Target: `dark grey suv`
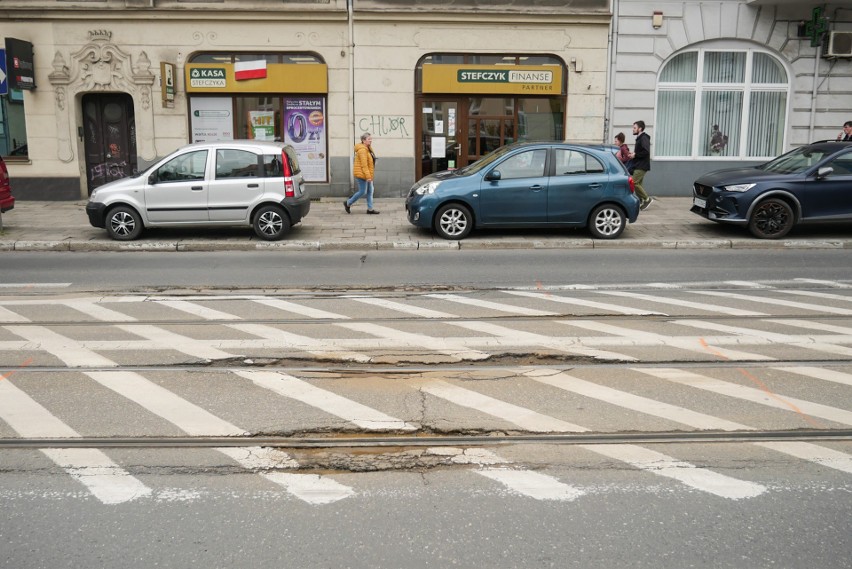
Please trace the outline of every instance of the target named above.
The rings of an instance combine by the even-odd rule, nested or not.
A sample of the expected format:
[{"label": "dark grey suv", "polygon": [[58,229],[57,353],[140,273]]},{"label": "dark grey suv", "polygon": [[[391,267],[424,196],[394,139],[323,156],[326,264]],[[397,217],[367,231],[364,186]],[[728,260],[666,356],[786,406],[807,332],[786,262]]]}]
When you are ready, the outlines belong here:
[{"label": "dark grey suv", "polygon": [[705,174],[694,182],[692,212],[713,221],[747,226],[751,233],[758,238],[774,239],[784,237],[798,223],[833,221],[852,221],[852,142],[823,141],[800,147],[760,166],[716,171]]}]

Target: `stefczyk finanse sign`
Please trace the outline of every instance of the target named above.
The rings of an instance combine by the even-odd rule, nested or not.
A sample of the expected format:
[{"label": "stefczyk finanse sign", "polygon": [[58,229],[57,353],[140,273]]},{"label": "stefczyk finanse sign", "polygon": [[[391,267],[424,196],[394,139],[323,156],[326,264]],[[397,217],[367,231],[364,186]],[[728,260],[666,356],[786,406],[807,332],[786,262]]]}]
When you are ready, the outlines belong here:
[{"label": "stefczyk finanse sign", "polygon": [[553,72],[546,70],[539,71],[521,70],[485,70],[461,69],[457,71],[457,80],[461,83],[477,82],[482,83],[533,83],[550,84],[553,80]]}]

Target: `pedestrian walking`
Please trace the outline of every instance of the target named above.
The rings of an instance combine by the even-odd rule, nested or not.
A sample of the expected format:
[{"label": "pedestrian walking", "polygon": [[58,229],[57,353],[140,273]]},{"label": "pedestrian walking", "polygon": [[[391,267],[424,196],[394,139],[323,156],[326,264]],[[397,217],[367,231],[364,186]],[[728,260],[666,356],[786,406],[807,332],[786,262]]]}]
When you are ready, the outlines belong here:
[{"label": "pedestrian walking", "polygon": [[630,153],[628,145],[626,145],[625,140],[625,134],[620,132],[615,135],[615,145],[619,147],[619,149],[616,155],[619,160],[625,165],[629,162],[630,158]]},{"label": "pedestrian walking", "polygon": [[635,191],[640,200],[640,209],[645,210],[652,202],[652,198],[648,195],[643,186],[643,182],[645,175],[650,169],[650,137],[645,131],[645,125],[644,121],[640,120],[633,123],[633,133],[636,137],[634,152],[629,155],[633,162],[633,178],[635,187]]},{"label": "pedestrian walking", "polygon": [[838,141],[852,141],[852,121],[848,121],[844,123],[841,133],[840,133],[837,138]]},{"label": "pedestrian walking", "polygon": [[372,137],[370,133],[363,133],[360,138],[360,143],[355,144],[354,151],[353,174],[358,187],[355,194],[344,202],[344,207],[347,214],[349,214],[352,205],[359,200],[362,196],[366,195],[367,205],[367,214],[377,214],[381,213],[373,208],[374,181],[375,165],[377,159],[372,148]]}]

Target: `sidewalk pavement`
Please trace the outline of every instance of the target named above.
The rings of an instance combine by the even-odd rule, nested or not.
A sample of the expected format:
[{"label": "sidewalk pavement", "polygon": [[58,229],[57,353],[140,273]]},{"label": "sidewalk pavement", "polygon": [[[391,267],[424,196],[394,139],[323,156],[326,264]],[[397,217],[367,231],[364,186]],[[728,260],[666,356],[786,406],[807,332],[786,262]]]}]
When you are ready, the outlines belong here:
[{"label": "sidewalk pavement", "polygon": [[139,239],[129,242],[112,241],[104,230],[90,226],[85,210],[86,201],[17,201],[14,209],[3,214],[0,236],[0,251],[196,251],[275,250],[304,251],[347,250],[564,249],[619,248],[712,249],[852,249],[852,226],[848,224],[798,226],[783,240],[762,240],[751,237],[746,228],[712,223],[690,212],[691,199],[684,197],[660,197],[616,240],[593,240],[586,229],[475,230],[463,241],[445,241],[429,231],[408,224],[402,198],[377,198],[374,203],[381,215],[365,215],[365,206],[360,202],[354,205],[349,216],[343,211],[342,198],[324,198],[313,202],[309,214],[281,241],[269,242],[258,239],[251,228],[217,227],[145,230]]}]

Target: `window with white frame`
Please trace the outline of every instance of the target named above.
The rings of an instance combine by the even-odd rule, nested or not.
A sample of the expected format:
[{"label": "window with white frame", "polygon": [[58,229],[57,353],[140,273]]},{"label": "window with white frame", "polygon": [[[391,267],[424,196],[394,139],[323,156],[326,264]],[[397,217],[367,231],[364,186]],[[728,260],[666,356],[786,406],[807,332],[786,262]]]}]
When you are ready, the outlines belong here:
[{"label": "window with white frame", "polygon": [[789,85],[787,72],[779,60],[770,54],[754,49],[724,49],[701,48],[680,53],[670,59],[661,70],[658,81],[657,122],[655,126],[655,157],[723,157],[748,159],[774,157],[782,152]]}]

